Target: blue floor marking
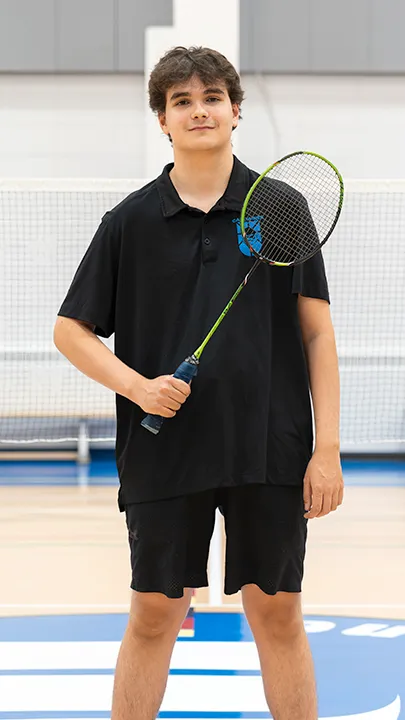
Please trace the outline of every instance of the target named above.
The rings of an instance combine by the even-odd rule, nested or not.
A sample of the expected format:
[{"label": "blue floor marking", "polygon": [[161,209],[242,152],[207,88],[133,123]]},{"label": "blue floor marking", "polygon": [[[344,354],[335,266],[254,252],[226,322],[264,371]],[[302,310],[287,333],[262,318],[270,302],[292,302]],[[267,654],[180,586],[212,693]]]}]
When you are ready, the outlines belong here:
[{"label": "blue floor marking", "polygon": [[[118,486],[118,477],[114,458],[93,460],[88,466],[78,465],[75,461],[47,462],[28,462],[4,461],[0,462],[0,486],[77,486],[83,483],[90,486]],[[405,486],[405,460],[371,460],[343,459],[342,466],[346,486],[355,486],[400,487]]]},{"label": "blue floor marking", "polygon": [[76,718],[91,720],[95,719],[98,720],[110,720],[111,712],[93,711],[79,711],[81,712],[67,711],[62,712],[60,711],[20,712],[9,712],[0,712],[0,720],[45,720],[49,719],[68,720],[73,720]]},{"label": "blue floor marking", "polygon": [[[64,669],[46,668],[48,669],[0,670],[0,677],[3,676],[61,676],[106,675],[114,675],[114,668],[106,669],[94,668]],[[183,668],[179,669],[170,669],[169,674],[176,676],[222,676],[226,677],[233,676],[244,677],[261,676],[260,670],[231,670],[223,669],[219,670],[213,669],[198,669]]]},{"label": "blue floor marking", "polygon": [[[384,623],[390,627],[405,628],[405,623],[399,621],[362,618],[307,616],[311,623],[308,629],[308,635],[315,663],[318,691],[320,717],[342,717],[369,712],[388,706],[399,695],[405,702],[405,677],[403,661],[405,654],[405,634],[392,637],[345,634],[345,631],[370,623]],[[85,615],[0,618],[0,638],[2,642],[39,641],[121,641],[128,618],[127,614],[92,615]],[[192,653],[192,644],[199,641],[226,642],[253,642],[252,635],[244,613],[215,613],[195,612],[195,638],[180,638],[178,642],[188,642]],[[210,661],[201,671],[176,669],[175,675],[204,675],[209,683],[209,675],[237,675],[241,677],[258,673],[247,669],[243,672],[220,671],[215,668],[215,651]],[[0,720],[34,720],[40,718],[109,717],[102,714],[62,714],[56,713],[42,714],[0,715]],[[206,718],[243,717],[242,713],[198,713],[198,705],[184,714],[162,712],[160,717],[202,717]],[[324,627],[326,620],[329,624],[325,631],[311,632],[315,622],[320,622]],[[3,672],[2,677],[12,674],[45,674],[20,669],[19,673]],[[92,674],[73,667],[63,674]],[[250,713],[244,713],[250,718],[255,717]],[[256,717],[269,717],[264,713]],[[107,673],[96,673],[111,675],[107,668]]]}]

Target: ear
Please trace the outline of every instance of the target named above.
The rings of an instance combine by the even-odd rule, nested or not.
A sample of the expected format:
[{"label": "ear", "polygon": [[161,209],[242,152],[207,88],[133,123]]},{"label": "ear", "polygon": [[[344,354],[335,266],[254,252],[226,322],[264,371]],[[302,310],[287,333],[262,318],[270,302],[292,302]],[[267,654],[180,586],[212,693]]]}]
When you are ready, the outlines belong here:
[{"label": "ear", "polygon": [[158,116],[159,125],[160,125],[162,131],[167,135],[169,134],[169,132],[166,123],[166,117],[165,113],[159,113]]},{"label": "ear", "polygon": [[238,104],[236,104],[236,103],[232,105],[233,119],[233,124],[232,122],[233,128],[236,128],[237,127],[239,122],[240,110]]}]

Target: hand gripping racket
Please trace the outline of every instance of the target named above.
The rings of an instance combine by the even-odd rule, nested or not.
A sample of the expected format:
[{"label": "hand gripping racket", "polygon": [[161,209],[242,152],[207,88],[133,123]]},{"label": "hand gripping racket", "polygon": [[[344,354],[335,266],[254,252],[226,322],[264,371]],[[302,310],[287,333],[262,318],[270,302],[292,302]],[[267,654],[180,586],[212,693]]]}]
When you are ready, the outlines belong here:
[{"label": "hand gripping racket", "polygon": [[[321,156],[311,152],[300,151],[285,156],[262,173],[249,190],[244,201],[240,218],[242,235],[256,261],[199,347],[181,363],[174,373],[174,377],[190,383],[197,373],[202,352],[232,306],[234,302],[261,262],[281,267],[289,267],[303,263],[317,253],[330,237],[337,223],[343,203],[344,189],[342,177],[334,165]],[[142,421],[141,425],[156,435],[160,431],[164,418],[149,414]]]}]

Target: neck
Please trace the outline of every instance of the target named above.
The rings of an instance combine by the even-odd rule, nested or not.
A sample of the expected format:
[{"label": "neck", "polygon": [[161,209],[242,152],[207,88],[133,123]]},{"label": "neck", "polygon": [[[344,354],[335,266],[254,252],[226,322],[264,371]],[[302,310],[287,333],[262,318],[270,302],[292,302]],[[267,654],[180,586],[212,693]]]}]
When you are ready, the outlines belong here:
[{"label": "neck", "polygon": [[222,196],[226,189],[233,166],[233,160],[232,145],[223,150],[212,152],[206,151],[198,153],[183,153],[174,151],[174,166],[170,173],[172,181],[180,195],[184,191],[195,196],[208,194]]}]

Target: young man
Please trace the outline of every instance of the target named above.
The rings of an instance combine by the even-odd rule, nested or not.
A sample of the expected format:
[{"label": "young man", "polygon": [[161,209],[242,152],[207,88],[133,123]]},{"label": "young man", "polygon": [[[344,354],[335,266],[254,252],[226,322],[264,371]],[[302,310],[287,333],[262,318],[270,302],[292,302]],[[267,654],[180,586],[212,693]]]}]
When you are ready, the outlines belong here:
[{"label": "young man", "polygon": [[[174,161],[158,178],[130,196],[106,214],[73,280],[55,326],[55,345],[78,369],[117,393],[117,465],[120,479],[119,508],[126,513],[132,564],[132,598],[129,622],[119,655],[115,678],[112,720],[152,720],[157,714],[164,695],[173,646],[189,606],[193,588],[207,586],[207,557],[217,506],[224,516],[227,538],[225,593],[232,594],[241,589],[243,606],[258,648],[266,697],[274,720],[316,720],[317,714],[314,672],[301,612],[301,585],[308,519],[327,515],[342,503],[343,487],[339,455],[339,377],[327,286],[321,253],[297,269],[261,266],[207,347],[192,387],[171,376],[178,364],[197,347],[254,261],[238,244],[238,221],[244,197],[257,175],[232,155],[231,135],[238,124],[243,95],[238,74],[226,58],[209,48],[177,48],[168,52],[154,68],[149,82],[150,104],[173,145]],[[146,412],[167,417],[159,436],[154,436],[139,425]],[[115,334],[115,355],[98,338]],[[314,407],[316,436],[314,452],[309,384]]]}]

